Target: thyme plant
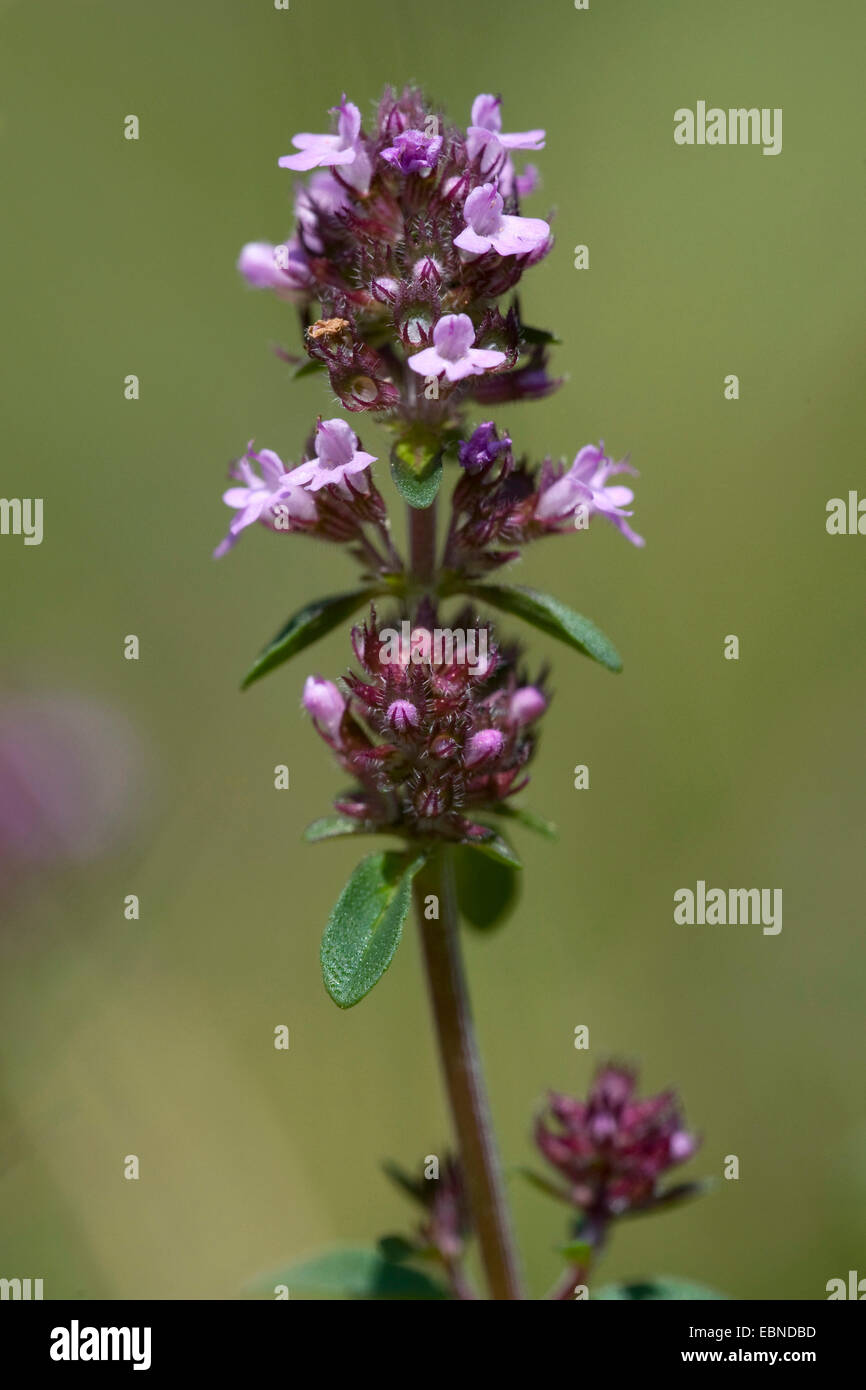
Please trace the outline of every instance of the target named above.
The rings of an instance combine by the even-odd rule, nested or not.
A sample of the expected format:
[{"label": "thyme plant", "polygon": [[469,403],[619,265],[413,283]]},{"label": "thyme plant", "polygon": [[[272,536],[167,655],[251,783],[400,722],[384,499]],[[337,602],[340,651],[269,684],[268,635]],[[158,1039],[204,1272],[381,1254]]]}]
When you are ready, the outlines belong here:
[{"label": "thyme plant", "polygon": [[[552,334],[525,323],[516,291],[521,280],[553,247],[549,222],[522,214],[521,203],[538,185],[534,167],[516,168],[515,156],[544,149],[545,131],[505,132],[498,96],[476,96],[466,130],[457,128],[415,88],[385,92],[369,128],[344,95],[329,134],[298,134],[280,167],[309,177],[295,191],[295,231],[285,243],[245,245],[238,267],[250,285],[273,293],[297,309],[305,357],[282,353],[297,375],[325,374],[340,409],[319,420],[294,463],[251,443],[234,465],[225,501],[235,514],[216,554],[226,554],[251,524],[344,546],[359,566],[356,588],[308,601],[263,650],[244,681],[250,685],[358,614],[351,636],[354,664],[338,682],[312,673],[303,688],[303,705],[349,781],[331,812],[308,828],[308,841],[385,835],[391,847],[366,853],[344,887],[326,926],[320,955],[325,988],[341,1009],[358,1005],[388,969],[414,903],[444,1080],[453,1120],[455,1151],[418,1174],[388,1170],[420,1209],[416,1230],[372,1249],[332,1253],[297,1266],[287,1278],[292,1287],[366,1297],[477,1298],[465,1269],[467,1242],[476,1237],[490,1298],[525,1299],[467,991],[457,922],[487,929],[509,910],[520,865],[508,835],[514,822],[550,836],[549,823],[519,803],[550,697],[545,672],[529,674],[521,645],[499,633],[492,614],[519,619],[615,673],[622,663],[612,643],[595,625],[555,597],[504,581],[501,574],[536,540],[579,533],[601,517],[636,546],[644,542],[630,527],[633,491],[620,480],[635,469],[590,443],[567,465],[548,458],[534,463],[490,417],[500,404],[543,399],[562,384],[548,372]],[[586,1102],[553,1094],[534,1131],[538,1148],[556,1176],[530,1176],[571,1210],[560,1275],[548,1298],[586,1297],[592,1268],[616,1220],[681,1200],[698,1190],[694,1183],[661,1188],[662,1177],[697,1148],[671,1093],[638,1100],[633,1070],[610,1064],[599,1070]],[[375,466],[358,433],[368,415],[390,431],[390,477],[408,509],[408,554],[397,549]],[[641,1296],[678,1297],[657,1285]]]}]

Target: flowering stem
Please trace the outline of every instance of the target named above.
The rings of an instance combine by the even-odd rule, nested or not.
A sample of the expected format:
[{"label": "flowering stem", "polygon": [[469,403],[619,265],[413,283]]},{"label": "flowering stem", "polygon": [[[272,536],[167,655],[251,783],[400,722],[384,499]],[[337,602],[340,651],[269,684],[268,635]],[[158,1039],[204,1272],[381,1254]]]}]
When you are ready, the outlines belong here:
[{"label": "flowering stem", "polygon": [[436,566],[436,505],[435,500],[429,508],[421,509],[408,507],[409,522],[410,567],[413,580],[420,585],[429,585],[435,576]]},{"label": "flowering stem", "polygon": [[[519,1300],[523,1298],[498,1155],[492,1130],[489,1107],[473,1025],[460,948],[453,865],[446,847],[434,852],[414,879],[414,894],[442,1068],[466,1180],[473,1220],[492,1297],[496,1300]],[[434,894],[439,904],[439,920],[427,920],[424,902]]]}]

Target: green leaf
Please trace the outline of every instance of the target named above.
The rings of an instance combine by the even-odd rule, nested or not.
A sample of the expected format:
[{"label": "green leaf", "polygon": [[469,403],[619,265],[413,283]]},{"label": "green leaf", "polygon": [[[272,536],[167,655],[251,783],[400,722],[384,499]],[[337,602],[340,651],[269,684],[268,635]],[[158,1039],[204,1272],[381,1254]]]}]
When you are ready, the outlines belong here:
[{"label": "green leaf", "polygon": [[722,1301],[727,1299],[727,1295],[718,1292],[696,1282],[664,1276],[660,1276],[641,1281],[636,1281],[626,1284],[615,1284],[603,1286],[597,1293],[590,1293],[593,1300],[707,1300]]},{"label": "green leaf", "polygon": [[309,843],[314,843],[325,840],[357,834],[365,833],[364,823],[347,816],[336,814],[331,814],[316,820],[307,827],[303,833],[303,839]]},{"label": "green leaf", "polygon": [[388,1178],[406,1195],[414,1202],[424,1204],[419,1188],[419,1181],[403,1170],[395,1161],[388,1159],[382,1163],[383,1170]]},{"label": "green leaf", "polygon": [[382,592],[378,585],[363,588],[313,601],[295,614],[259,655],[241,684],[244,689],[328,633],[369,600]]},{"label": "green leaf", "polygon": [[550,840],[558,840],[558,830],[555,824],[544,817],[528,808],[522,808],[516,807],[509,803],[503,803],[492,813],[499,817],[507,818],[514,821]]},{"label": "green leaf", "polygon": [[321,959],[325,987],[333,1000],[342,1008],[353,1007],[372,989],[390,965],[400,939],[403,924],[410,905],[412,879],[424,860],[421,855],[409,862],[405,854],[387,851],[370,854],[356,867],[332,912],[322,940]]},{"label": "green leaf", "polygon": [[628,1209],[623,1215],[632,1216],[650,1215],[658,1211],[664,1211],[700,1196],[705,1195],[714,1190],[718,1181],[713,1177],[675,1184],[654,1195],[645,1206],[636,1206]]},{"label": "green leaf", "polygon": [[392,477],[402,497],[415,509],[424,509],[432,505],[438,493],[443,474],[442,454],[443,444],[439,437],[420,426],[413,426],[392,447],[390,460]]},{"label": "green leaf", "polygon": [[521,325],[521,336],[524,343],[532,345],[560,345],[563,340],[549,331],[532,327],[525,325]]},{"label": "green leaf", "polygon": [[558,1248],[558,1251],[569,1264],[578,1265],[586,1265],[591,1261],[593,1254],[593,1247],[587,1242],[576,1240],[568,1243]]},{"label": "green leaf", "polygon": [[564,1202],[570,1202],[570,1195],[568,1191],[546,1176],[538,1173],[531,1169],[522,1166],[512,1170],[545,1195]]},{"label": "green leaf", "polygon": [[298,380],[322,372],[326,369],[324,361],[316,359],[310,359],[298,365],[292,374],[292,380]]},{"label": "green leaf", "polygon": [[413,1300],[440,1300],[449,1298],[448,1292],[425,1273],[388,1258],[383,1252],[364,1248],[345,1248],[321,1254],[256,1280],[254,1288],[271,1291],[278,1284],[287,1285],[291,1298],[298,1294],[342,1296],[359,1299]]},{"label": "green leaf", "polygon": [[400,1235],[388,1235],[380,1238],[377,1242],[377,1248],[382,1257],[390,1263],[403,1263],[407,1260],[417,1256],[418,1252],[417,1247]]},{"label": "green leaf", "polygon": [[461,914],[471,926],[481,930],[487,930],[501,923],[511,912],[519,896],[519,878],[513,866],[478,852],[480,846],[465,844],[454,847],[454,857],[457,900]]},{"label": "green leaf", "polygon": [[483,839],[474,839],[461,842],[464,847],[473,849],[512,869],[522,869],[522,863],[508,842],[499,834],[494,829],[490,828],[488,836]]},{"label": "green leaf", "polygon": [[521,586],[509,586],[470,583],[461,586],[463,591],[494,607],[519,617],[597,661],[615,673],[622,669],[622,661],[613,644],[591,621],[577,613],[555,598]]}]

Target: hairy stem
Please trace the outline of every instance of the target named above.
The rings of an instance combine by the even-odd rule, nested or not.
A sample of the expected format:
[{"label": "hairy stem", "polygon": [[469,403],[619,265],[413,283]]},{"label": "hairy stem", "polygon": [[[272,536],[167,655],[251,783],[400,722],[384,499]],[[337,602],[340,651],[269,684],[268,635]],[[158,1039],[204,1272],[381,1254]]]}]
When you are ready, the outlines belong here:
[{"label": "hairy stem", "polygon": [[[473,1221],[492,1298],[496,1300],[518,1300],[523,1298],[501,1173],[471,1013],[460,948],[453,866],[446,847],[436,850],[414,880],[414,894],[441,1063],[466,1182]],[[439,902],[439,920],[427,920],[424,902],[433,894]]]}]

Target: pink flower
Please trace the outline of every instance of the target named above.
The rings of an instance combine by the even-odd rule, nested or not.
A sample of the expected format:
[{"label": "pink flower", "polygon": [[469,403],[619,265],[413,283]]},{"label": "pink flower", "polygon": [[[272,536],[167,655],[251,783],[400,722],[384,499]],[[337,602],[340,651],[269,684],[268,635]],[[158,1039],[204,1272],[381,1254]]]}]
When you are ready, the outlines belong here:
[{"label": "pink flower", "polygon": [[529,196],[536,191],[540,183],[539,169],[533,164],[528,164],[522,174],[516,176],[514,185],[517,193],[521,198]]},{"label": "pink flower", "polygon": [[332,744],[338,744],[340,727],[346,706],[346,701],[337,686],[327,679],[311,675],[306,679],[302,699],[304,707],[313,719],[320,733]]},{"label": "pink flower", "polygon": [[539,150],[545,147],[545,130],[537,129],[526,132],[510,134],[503,134],[500,108],[501,98],[488,94],[478,94],[472,106],[470,131],[474,128],[484,129],[494,133],[502,146],[508,149],[520,149]]},{"label": "pink flower", "polygon": [[282,298],[293,300],[307,296],[313,284],[313,278],[310,272],[306,254],[297,238],[293,238],[289,241],[275,246],[265,242],[248,243],[242,248],[237,264],[238,269],[250,285],[258,289],[272,289]]},{"label": "pink flower", "polygon": [[370,187],[371,163],[361,140],[361,112],[344,94],[340,105],[330,108],[336,116],[336,135],[292,135],[292,143],[300,154],[285,154],[278,161],[279,167],[289,170],[305,171],[320,168],[340,167],[342,178],[360,193],[366,193]]},{"label": "pink flower", "polygon": [[630,542],[639,547],[645,544],[644,538],[633,532],[625,519],[634,513],[627,509],[635,498],[631,489],[622,485],[607,486],[607,479],[624,472],[636,475],[637,471],[625,461],[613,462],[605,455],[602,443],[599,447],[586,445],[577,455],[569,471],[541,491],[535,510],[537,520],[555,522],[575,513],[581,505],[587,509],[587,516],[598,514],[611,521]]},{"label": "pink flower", "polygon": [[[275,529],[292,530],[292,522],[306,523],[315,521],[317,514],[315,502],[300,485],[299,469],[287,470],[279,456],[271,450],[252,452],[252,440],[246,453],[234,467],[233,474],[242,485],[230,488],[223,494],[223,501],[236,511],[227,535],[213,553],[218,558],[227,553],[236,543],[245,528],[261,520]],[[252,467],[254,463],[260,466],[262,477],[257,476]]]},{"label": "pink flower", "polygon": [[343,209],[350,201],[348,191],[328,169],[320,169],[312,174],[307,185],[301,187],[297,193],[294,209],[304,243],[313,253],[320,254],[324,249],[320,233],[320,216],[332,217]]},{"label": "pink flower", "polygon": [[338,115],[337,135],[302,133],[294,136],[292,142],[301,153],[281,157],[278,162],[280,167],[298,171],[305,171],[317,167],[340,167],[341,177],[362,194],[369,190],[371,165],[360,138],[361,118],[359,110],[354,104],[347,102],[344,94],[340,106],[331,110]]},{"label": "pink flower", "polygon": [[347,423],[339,418],[319,422],[315,437],[316,455],[313,460],[302,463],[293,473],[294,480],[314,492],[326,486],[341,486],[345,495],[350,495],[345,479],[352,476],[354,490],[368,492],[367,480],[360,476],[377,458],[360,449],[358,437]]},{"label": "pink flower", "polygon": [[503,215],[504,200],[493,183],[486,183],[474,189],[466,199],[463,210],[467,226],[454,240],[454,244],[463,251],[477,255],[492,250],[502,256],[525,255],[542,250],[550,236],[550,226],[541,219]]},{"label": "pink flower", "polygon": [[536,178],[534,170],[522,176],[516,176],[514,166],[508,153],[512,149],[539,150],[545,148],[545,131],[540,129],[506,135],[501,128],[501,99],[489,94],[479,94],[473,104],[466,144],[470,160],[478,162],[482,177],[497,176],[500,191],[506,198],[515,188],[521,196],[534,190]]},{"label": "pink flower", "polygon": [[468,314],[445,315],[438,320],[433,329],[433,345],[408,358],[408,364],[413,371],[425,376],[438,377],[444,374],[450,382],[454,382],[472,375],[479,375],[506,362],[506,356],[502,351],[479,349],[472,346],[475,340],[475,329]]}]

